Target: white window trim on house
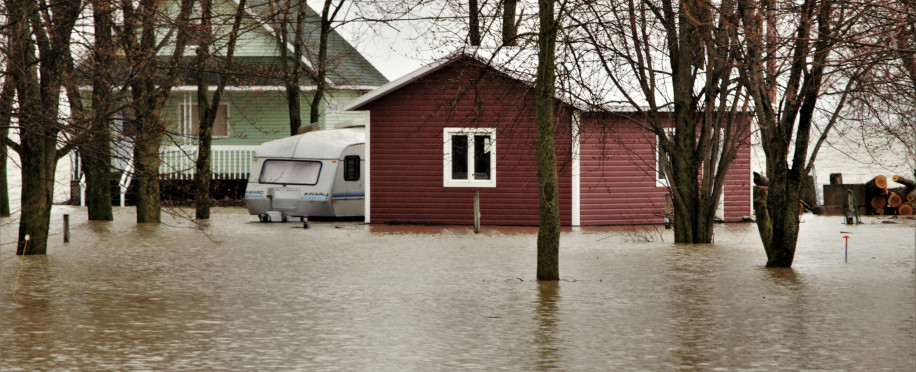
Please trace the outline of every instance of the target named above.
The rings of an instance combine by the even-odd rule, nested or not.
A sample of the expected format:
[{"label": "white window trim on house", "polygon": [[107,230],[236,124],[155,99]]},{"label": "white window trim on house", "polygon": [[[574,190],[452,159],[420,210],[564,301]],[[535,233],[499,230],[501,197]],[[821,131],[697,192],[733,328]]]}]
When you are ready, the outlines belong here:
[{"label": "white window trim on house", "polygon": [[[443,135],[444,142],[443,151],[443,187],[496,187],[496,128],[443,128]],[[467,179],[453,179],[452,172],[452,138],[456,136],[466,136],[471,138],[483,135],[489,136],[489,143],[486,149],[489,154],[489,179],[484,180],[474,179],[473,174],[478,171],[475,167],[474,156],[475,151],[471,148],[467,153],[467,158],[462,161],[467,161],[468,173]],[[474,141],[468,140],[469,147],[473,146]]]},{"label": "white window trim on house", "polygon": [[[178,107],[177,112],[179,117],[178,120],[178,135],[187,139],[195,139],[198,137],[198,133],[191,133],[191,129],[194,128],[194,123],[199,121],[199,117],[194,117],[193,113],[194,111],[193,107],[197,106],[199,111],[199,105],[186,95],[182,102],[178,103]],[[221,136],[212,135],[212,138],[229,138],[231,135],[231,115],[228,103],[220,103],[219,107],[225,107],[226,121],[226,134]]]}]

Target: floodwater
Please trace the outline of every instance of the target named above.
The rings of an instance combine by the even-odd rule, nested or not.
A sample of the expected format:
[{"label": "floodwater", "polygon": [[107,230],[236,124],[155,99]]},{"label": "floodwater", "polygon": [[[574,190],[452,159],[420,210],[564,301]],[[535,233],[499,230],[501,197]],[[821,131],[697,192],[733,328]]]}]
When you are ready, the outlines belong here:
[{"label": "floodwater", "polygon": [[[654,227],[593,228],[567,229],[562,237],[560,282],[536,282],[536,229],[487,227],[478,235],[468,227],[390,226],[345,222],[314,222],[306,231],[299,222],[259,224],[241,208],[217,208],[205,235],[186,220],[168,217],[163,225],[135,225],[132,208],[117,208],[115,223],[86,222],[83,208],[55,206],[52,243],[45,256],[15,256],[11,240],[17,224],[5,218],[0,237],[0,371],[67,370],[337,370],[354,371],[511,370],[736,370],[743,371],[810,370],[916,371],[916,219],[866,218],[861,226],[842,225],[842,218],[805,215],[794,269],[765,269],[765,256],[753,224],[719,224],[714,245],[675,245],[670,231]],[[71,213],[71,242],[63,244],[60,228],[61,213]],[[848,263],[844,263],[844,236],[848,236]]]}]

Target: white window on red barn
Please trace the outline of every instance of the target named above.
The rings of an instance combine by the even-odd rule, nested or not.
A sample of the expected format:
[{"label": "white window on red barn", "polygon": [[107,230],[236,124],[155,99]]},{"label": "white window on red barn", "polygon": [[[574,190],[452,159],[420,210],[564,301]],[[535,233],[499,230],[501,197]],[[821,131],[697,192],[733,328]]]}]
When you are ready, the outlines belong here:
[{"label": "white window on red barn", "polygon": [[444,140],[443,187],[496,187],[496,130],[492,128],[444,128]]},{"label": "white window on red barn", "polygon": [[[656,135],[656,152],[655,150],[656,158],[656,169],[655,173],[656,185],[658,187],[667,187],[668,185],[666,174],[666,168],[668,165],[667,153],[662,149],[660,138]],[[672,135],[674,132],[674,128],[665,128],[665,132],[670,141]]]}]

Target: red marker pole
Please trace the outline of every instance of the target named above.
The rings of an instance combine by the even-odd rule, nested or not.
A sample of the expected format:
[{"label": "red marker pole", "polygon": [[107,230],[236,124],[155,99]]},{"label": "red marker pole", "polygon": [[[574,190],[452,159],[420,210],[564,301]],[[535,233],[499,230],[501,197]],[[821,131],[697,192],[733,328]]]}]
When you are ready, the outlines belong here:
[{"label": "red marker pole", "polygon": [[845,240],[845,246],[844,259],[844,263],[848,263],[848,239],[851,237],[847,236],[843,236],[843,237]]}]

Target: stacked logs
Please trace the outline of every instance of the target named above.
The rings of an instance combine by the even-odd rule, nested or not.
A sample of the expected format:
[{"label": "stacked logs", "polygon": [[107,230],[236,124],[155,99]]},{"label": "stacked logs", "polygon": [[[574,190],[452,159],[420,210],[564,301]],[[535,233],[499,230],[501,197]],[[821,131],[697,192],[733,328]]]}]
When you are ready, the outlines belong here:
[{"label": "stacked logs", "polygon": [[892,181],[904,185],[903,187],[887,189],[887,177],[879,175],[866,183],[867,214],[874,215],[913,215],[916,204],[916,196],[913,192],[916,188],[916,182],[897,175],[892,176]]}]

